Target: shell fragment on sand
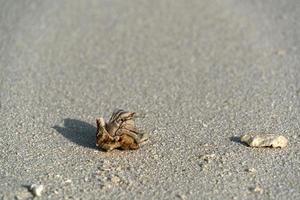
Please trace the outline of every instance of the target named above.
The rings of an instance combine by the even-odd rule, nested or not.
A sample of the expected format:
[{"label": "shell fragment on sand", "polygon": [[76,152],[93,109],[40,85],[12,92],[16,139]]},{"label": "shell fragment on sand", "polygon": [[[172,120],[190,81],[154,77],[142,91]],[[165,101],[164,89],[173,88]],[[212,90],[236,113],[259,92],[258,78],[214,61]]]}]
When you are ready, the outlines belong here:
[{"label": "shell fragment on sand", "polygon": [[270,147],[275,148],[279,147],[282,148],[287,146],[288,142],[287,138],[281,135],[271,134],[250,133],[249,133],[244,135],[241,138],[241,142],[247,143],[249,146],[254,147]]},{"label": "shell fragment on sand", "polygon": [[44,188],[44,186],[42,185],[36,184],[32,184],[29,189],[30,189],[30,190],[34,196],[41,196],[42,192]]}]

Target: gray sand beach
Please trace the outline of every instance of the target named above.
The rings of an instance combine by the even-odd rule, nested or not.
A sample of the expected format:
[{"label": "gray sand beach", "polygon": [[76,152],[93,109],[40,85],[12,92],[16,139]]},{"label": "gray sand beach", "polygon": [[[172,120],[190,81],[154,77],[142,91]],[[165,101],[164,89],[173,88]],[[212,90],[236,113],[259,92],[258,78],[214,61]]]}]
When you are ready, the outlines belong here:
[{"label": "gray sand beach", "polygon": [[[0,0],[0,199],[32,199],[33,195],[28,189],[31,184],[42,184],[44,188],[39,199],[246,199],[300,199],[300,0],[253,0],[249,1],[229,0],[190,0],[150,0],[99,0],[34,1]],[[146,117],[137,119],[138,126],[150,134],[149,142],[136,151],[100,151],[95,147],[96,118],[103,116],[107,119],[115,108],[143,113]],[[239,137],[250,131],[280,134],[289,139],[287,148],[252,148],[240,142]]]}]

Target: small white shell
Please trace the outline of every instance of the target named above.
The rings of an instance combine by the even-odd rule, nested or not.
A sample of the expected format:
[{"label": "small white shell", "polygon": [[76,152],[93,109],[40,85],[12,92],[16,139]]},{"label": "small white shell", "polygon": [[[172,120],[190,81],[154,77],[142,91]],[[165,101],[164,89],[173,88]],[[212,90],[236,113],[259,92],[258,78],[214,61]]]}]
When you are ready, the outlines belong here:
[{"label": "small white shell", "polygon": [[44,186],[42,185],[36,184],[32,184],[30,187],[30,189],[33,195],[36,196],[41,196],[42,190],[43,192]]},{"label": "small white shell", "polygon": [[249,133],[241,137],[241,142],[244,142],[248,144],[249,146],[254,147],[271,147],[275,148],[279,147],[282,148],[287,146],[288,142],[288,141],[285,137],[281,135],[269,134],[268,134]]}]

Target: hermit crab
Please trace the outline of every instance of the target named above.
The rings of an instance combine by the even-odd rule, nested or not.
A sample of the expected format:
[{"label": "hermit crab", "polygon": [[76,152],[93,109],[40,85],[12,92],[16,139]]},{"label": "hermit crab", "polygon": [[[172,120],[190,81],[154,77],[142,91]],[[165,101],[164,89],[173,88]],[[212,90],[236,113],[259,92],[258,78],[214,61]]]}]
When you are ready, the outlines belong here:
[{"label": "hermit crab", "polygon": [[138,117],[138,116],[135,112],[131,112],[125,111],[121,109],[116,109],[113,113],[108,122],[105,122],[104,118],[100,118],[96,119],[97,128],[96,139],[96,146],[105,151],[110,151],[114,149],[133,150],[137,149],[144,143],[148,140],[148,134],[143,132],[136,127],[134,119]]}]

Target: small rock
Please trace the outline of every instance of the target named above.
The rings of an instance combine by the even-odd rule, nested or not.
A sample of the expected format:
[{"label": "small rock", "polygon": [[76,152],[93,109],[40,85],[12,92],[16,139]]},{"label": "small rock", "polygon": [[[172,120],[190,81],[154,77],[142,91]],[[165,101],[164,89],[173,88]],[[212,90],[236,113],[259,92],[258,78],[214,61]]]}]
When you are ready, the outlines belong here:
[{"label": "small rock", "polygon": [[62,176],[58,174],[54,176],[57,178],[60,178]]},{"label": "small rock", "polygon": [[269,134],[250,133],[248,133],[241,137],[241,142],[245,142],[246,143],[250,146],[253,147],[270,147],[275,148],[279,147],[282,148],[287,146],[288,142],[288,141],[285,137],[281,135]]},{"label": "small rock", "polygon": [[118,176],[115,176],[111,177],[111,182],[115,184],[118,184],[120,182],[120,178]]},{"label": "small rock", "polygon": [[69,179],[64,182],[68,184],[71,183],[73,182],[71,181],[73,180]]},{"label": "small rock", "polygon": [[111,189],[113,186],[111,184],[107,183],[106,183],[102,185],[102,189]]},{"label": "small rock", "polygon": [[257,172],[256,169],[252,168],[248,168],[247,170],[246,168],[246,171],[252,173],[256,173]]},{"label": "small rock", "polygon": [[263,193],[263,189],[259,186],[257,186],[253,188],[249,188],[252,189],[250,190],[256,193],[262,194]]},{"label": "small rock", "polygon": [[208,166],[207,163],[199,163],[199,166],[201,171],[205,171],[208,170]]},{"label": "small rock", "polygon": [[34,196],[41,196],[42,190],[43,192],[44,186],[42,185],[36,184],[32,184],[29,189],[30,189],[30,190]]},{"label": "small rock", "polygon": [[176,194],[177,197],[182,200],[186,200],[188,198],[183,194]]},{"label": "small rock", "polygon": [[217,156],[214,154],[207,154],[205,155],[200,155],[200,159],[202,159],[207,162],[209,162],[215,158]]}]

